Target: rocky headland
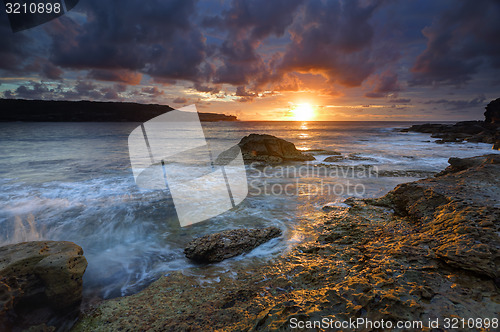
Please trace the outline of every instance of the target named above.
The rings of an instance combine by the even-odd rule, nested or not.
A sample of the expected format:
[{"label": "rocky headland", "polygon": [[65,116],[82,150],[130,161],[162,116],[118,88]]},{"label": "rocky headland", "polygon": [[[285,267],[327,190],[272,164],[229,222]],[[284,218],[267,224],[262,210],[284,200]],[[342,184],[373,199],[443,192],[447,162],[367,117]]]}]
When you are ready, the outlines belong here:
[{"label": "rocky headland", "polygon": [[468,121],[458,122],[454,124],[440,124],[430,123],[415,125],[401,131],[404,132],[410,132],[430,133],[432,138],[440,138],[434,142],[440,144],[450,142],[454,142],[458,143],[463,141],[493,144],[493,149],[500,150],[500,98],[492,101],[486,106],[485,121]]},{"label": "rocky headland", "polygon": [[[326,318],[336,321],[347,321],[359,318],[390,321],[422,321],[425,328],[429,321],[439,319],[439,330],[444,330],[444,318],[499,318],[500,308],[500,155],[488,155],[466,159],[450,158],[450,167],[434,177],[400,185],[383,197],[376,199],[347,199],[341,204],[328,208],[315,224],[309,225],[312,238],[267,264],[236,268],[232,273],[220,273],[216,263],[200,267],[205,273],[218,275],[218,282],[205,283],[188,271],[178,271],[162,277],[144,290],[135,295],[103,301],[87,310],[74,327],[74,331],[98,330],[103,331],[167,331],[253,331],[290,330],[292,321],[306,322]],[[495,330],[473,328],[467,330]]]},{"label": "rocky headland", "polygon": [[[21,99],[0,99],[0,122],[24,121],[27,122],[144,122],[174,109],[168,105],[148,104],[144,104],[125,102],[70,101],[25,100]],[[198,113],[201,122],[237,121],[236,116],[213,113]]]}]

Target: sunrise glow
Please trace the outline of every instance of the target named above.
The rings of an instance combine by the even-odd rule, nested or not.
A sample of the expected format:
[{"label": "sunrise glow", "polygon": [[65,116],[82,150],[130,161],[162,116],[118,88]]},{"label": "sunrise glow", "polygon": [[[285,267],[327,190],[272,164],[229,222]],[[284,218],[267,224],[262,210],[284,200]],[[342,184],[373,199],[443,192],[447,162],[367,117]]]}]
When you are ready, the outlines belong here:
[{"label": "sunrise glow", "polygon": [[315,111],[314,109],[311,105],[307,103],[302,103],[304,104],[299,104],[292,108],[291,112],[292,114],[292,119],[295,121],[310,121],[314,119],[315,117]]}]

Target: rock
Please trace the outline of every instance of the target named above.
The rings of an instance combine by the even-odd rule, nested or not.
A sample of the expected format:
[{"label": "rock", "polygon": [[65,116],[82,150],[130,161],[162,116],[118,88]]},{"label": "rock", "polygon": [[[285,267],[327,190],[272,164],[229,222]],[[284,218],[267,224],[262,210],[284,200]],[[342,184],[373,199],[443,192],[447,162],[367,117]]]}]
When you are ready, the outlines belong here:
[{"label": "rock", "polygon": [[487,105],[485,114],[485,121],[468,121],[458,122],[454,124],[433,124],[429,123],[411,126],[410,128],[402,129],[401,132],[411,132],[431,133],[433,138],[440,138],[440,140],[436,140],[435,143],[440,144],[449,142],[454,143],[464,142],[463,141],[493,144],[493,149],[498,150],[499,146],[500,145],[495,143],[500,141],[500,97]]},{"label": "rock", "polygon": [[272,239],[281,235],[281,230],[275,227],[268,227],[263,229],[241,229],[229,230],[214,234],[208,235],[192,240],[187,246],[184,251],[186,257],[198,262],[205,263],[219,262],[225,259],[239,255],[243,253],[248,252],[260,245]]},{"label": "rock", "polygon": [[484,114],[485,118],[485,122],[493,124],[499,124],[500,122],[500,98],[497,98],[489,103],[486,107],[486,111]]},{"label": "rock", "polygon": [[360,156],[360,155],[355,153],[353,154],[349,154],[348,157],[350,160],[359,161],[375,161],[375,159],[367,157]]},{"label": "rock", "polygon": [[[451,266],[491,278],[500,277],[500,240],[499,231],[500,210],[498,198],[500,197],[500,155],[494,154],[464,159],[456,158],[450,158],[450,166],[436,176],[440,180],[432,179],[426,179],[411,183],[399,185],[382,199],[390,201],[389,205],[401,216],[407,217],[421,228],[420,234],[414,236],[413,241],[424,238],[428,239],[428,245],[435,255]],[[476,225],[485,225],[480,227]]]},{"label": "rock", "polygon": [[351,206],[343,202],[332,202],[325,204],[322,208],[322,210],[326,212],[339,209],[343,209],[350,208]]},{"label": "rock", "polygon": [[41,324],[50,321],[58,321],[55,317],[67,315],[78,310],[82,297],[82,278],[87,266],[87,262],[80,247],[73,243],[62,241],[38,241],[14,244],[0,247],[0,326],[16,326],[20,324],[25,328],[31,325]]},{"label": "rock", "polygon": [[[83,316],[72,332],[102,330],[164,331],[205,330],[209,325],[211,330],[232,331],[289,331],[292,318],[304,325],[309,321],[320,321],[325,317],[334,321],[348,321],[362,316],[368,321],[423,321],[425,331],[427,321],[452,317],[498,317],[500,290],[499,263],[500,206],[499,197],[500,167],[497,156],[484,156],[462,161],[451,161],[455,165],[470,165],[460,171],[399,186],[380,199],[363,199],[349,198],[344,201],[350,208],[338,207],[318,216],[313,222],[307,221],[303,234],[307,237],[298,246],[267,262],[234,262],[228,274],[226,269],[202,269],[207,273],[200,276],[200,271],[176,271],[161,278],[139,293],[130,296],[104,301]],[[208,283],[205,279],[215,277],[217,282]],[[361,327],[357,330],[374,330]],[[306,328],[296,330],[315,330]]]},{"label": "rock", "polygon": [[345,158],[341,155],[336,155],[332,156],[325,158],[324,162],[336,162],[341,161]]},{"label": "rock", "polygon": [[437,177],[451,173],[456,173],[470,168],[479,166],[484,163],[493,163],[493,164],[498,162],[498,158],[494,155],[490,155],[486,156],[477,157],[461,159],[463,158],[454,158],[456,157],[449,158],[448,162],[450,165],[444,170],[436,175]]},{"label": "rock", "polygon": [[288,161],[306,161],[315,160],[315,158],[311,155],[300,152],[302,151],[297,150],[294,144],[285,140],[276,137],[271,135],[259,134],[250,134],[249,136],[245,136],[238,144],[241,149],[244,160],[249,162],[258,161],[272,164],[276,164]]}]

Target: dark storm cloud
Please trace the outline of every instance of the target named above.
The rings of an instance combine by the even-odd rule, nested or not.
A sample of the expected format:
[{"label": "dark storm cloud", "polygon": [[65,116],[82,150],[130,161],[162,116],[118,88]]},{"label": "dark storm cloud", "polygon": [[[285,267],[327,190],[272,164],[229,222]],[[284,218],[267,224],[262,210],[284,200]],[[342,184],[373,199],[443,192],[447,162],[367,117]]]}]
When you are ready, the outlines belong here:
[{"label": "dark storm cloud", "polygon": [[12,31],[8,21],[7,15],[1,12],[0,17],[0,69],[8,70],[14,72],[21,70],[24,61],[30,54],[29,50],[26,46],[34,41],[24,33],[14,34]]},{"label": "dark storm cloud", "polygon": [[358,86],[375,71],[376,62],[373,58],[371,47],[374,33],[373,28],[369,21],[380,4],[379,0],[363,4],[357,1],[347,1],[342,3],[335,1],[311,1],[306,3],[302,20],[291,28],[292,42],[288,47],[280,67],[282,71],[322,72],[331,82],[336,82],[346,86]]},{"label": "dark storm cloud", "polygon": [[257,94],[253,92],[247,91],[246,90],[245,86],[238,86],[236,90],[235,96],[241,97],[238,100],[241,102],[245,102],[252,101],[257,95]]},{"label": "dark storm cloud", "polygon": [[156,97],[160,96],[164,94],[164,91],[159,89],[158,87],[149,87],[145,88],[142,88],[141,90],[142,94],[148,95],[152,97]]},{"label": "dark storm cloud", "polygon": [[[437,2],[429,0],[402,2],[379,0],[324,1],[320,0],[245,0],[200,2],[193,0],[127,0],[119,1],[86,0],[82,2],[69,14],[37,28],[20,33],[12,33],[5,15],[0,15],[0,69],[5,77],[38,77],[67,84],[64,89],[44,91],[32,83],[20,83],[21,90],[11,89],[4,96],[21,95],[77,99],[82,98],[121,98],[128,85],[140,85],[144,74],[144,82],[159,83],[165,86],[186,83],[199,92],[217,95],[232,85],[240,101],[248,101],[282,91],[314,90],[324,94],[336,95],[346,87],[370,86],[364,97],[377,98],[395,97],[405,87],[439,84],[465,87],[474,78],[489,72],[491,76],[500,69],[500,1],[474,1],[461,0]],[[162,94],[145,92],[140,87],[130,89],[131,98],[157,98]],[[321,74],[327,83],[313,83],[299,73]],[[103,88],[97,81],[117,82],[122,85]],[[81,81],[63,80],[77,76]],[[387,99],[391,103],[399,104],[393,99]],[[77,74],[70,70],[83,70]]]},{"label": "dark storm cloud", "polygon": [[45,83],[30,81],[25,84],[19,86],[14,90],[7,90],[3,92],[3,98],[10,98],[32,99],[43,100],[58,100],[62,99],[67,100],[119,100],[123,99],[119,94],[124,91],[121,85],[108,86],[103,87],[89,81],[78,81],[72,89],[67,89],[61,84],[55,87]]},{"label": "dark storm cloud", "polygon": [[486,104],[486,97],[483,95],[481,95],[469,100],[451,100],[445,99],[431,100],[423,102],[423,104],[432,105],[432,104],[439,105],[443,105],[448,110],[452,110],[456,111],[471,108],[476,108],[483,111],[483,108]]},{"label": "dark storm cloud", "polygon": [[437,17],[433,24],[422,30],[423,35],[427,38],[427,48],[418,57],[412,69],[414,76],[410,83],[412,85],[425,85],[436,84],[461,86],[471,80],[474,74],[478,73],[482,65],[490,66],[500,70],[500,45],[498,41],[500,34],[500,1],[468,1],[462,0],[455,3]]},{"label": "dark storm cloud", "polygon": [[379,98],[386,97],[390,93],[397,92],[401,90],[400,84],[399,84],[397,75],[391,72],[385,72],[377,77],[377,82],[373,91],[366,93],[365,92],[365,96],[369,98]]},{"label": "dark storm cloud", "polygon": [[41,69],[42,75],[43,77],[54,80],[58,80],[61,79],[63,72],[60,68],[49,62],[46,62],[42,67],[42,71]]},{"label": "dark storm cloud", "polygon": [[40,99],[38,98],[45,96],[43,95],[50,92],[50,91],[46,86],[40,83],[37,83],[31,82],[31,88],[28,87],[24,85],[19,86],[15,91],[15,93],[16,97],[24,99]]},{"label": "dark storm cloud", "polygon": [[220,86],[216,85],[205,85],[198,82],[195,82],[194,86],[192,87],[196,90],[200,92],[208,93],[212,94],[216,94],[220,92]]},{"label": "dark storm cloud", "polygon": [[231,3],[231,7],[223,11],[221,15],[204,19],[204,25],[222,32],[229,32],[215,54],[216,58],[221,60],[222,65],[215,71],[213,81],[217,83],[226,83],[234,85],[241,85],[256,84],[256,81],[267,81],[266,77],[270,71],[269,64],[257,50],[265,38],[272,36],[281,37],[294,19],[298,6],[304,1],[300,0],[280,0],[270,1],[266,0],[250,1],[238,0]]},{"label": "dark storm cloud", "polygon": [[[196,80],[204,74],[202,64],[207,54],[203,35],[191,22],[190,18],[195,11],[194,1],[187,0],[169,1],[152,0],[146,1],[125,0],[119,3],[96,0],[90,0],[82,3],[77,9],[87,15],[85,20],[81,25],[65,16],[50,26],[50,32],[53,37],[50,59],[57,65],[73,69],[85,69],[94,68],[89,77],[129,83],[130,76],[124,77],[123,72],[136,71],[146,73],[159,78]],[[118,73],[109,73],[116,69]],[[135,79],[131,82],[136,83]]]},{"label": "dark storm cloud", "polygon": [[99,69],[91,70],[87,76],[88,78],[92,78],[97,80],[119,82],[128,84],[132,85],[136,85],[140,83],[142,78],[141,74],[133,71],[125,70],[113,70]]}]

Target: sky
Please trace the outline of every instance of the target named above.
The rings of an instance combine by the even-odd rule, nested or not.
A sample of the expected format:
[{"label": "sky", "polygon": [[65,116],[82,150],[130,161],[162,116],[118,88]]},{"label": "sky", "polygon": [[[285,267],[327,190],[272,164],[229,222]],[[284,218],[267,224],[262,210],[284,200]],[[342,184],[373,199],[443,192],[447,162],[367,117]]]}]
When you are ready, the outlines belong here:
[{"label": "sky", "polygon": [[115,101],[168,105],[175,108],[195,104],[200,112],[210,112],[236,115],[241,120],[424,121],[482,120],[486,103],[500,97],[500,0],[408,0],[404,1],[388,0],[254,0],[250,1],[138,0],[81,0],[72,10],[57,19],[24,31],[12,32],[4,9],[0,15],[0,98]]}]

